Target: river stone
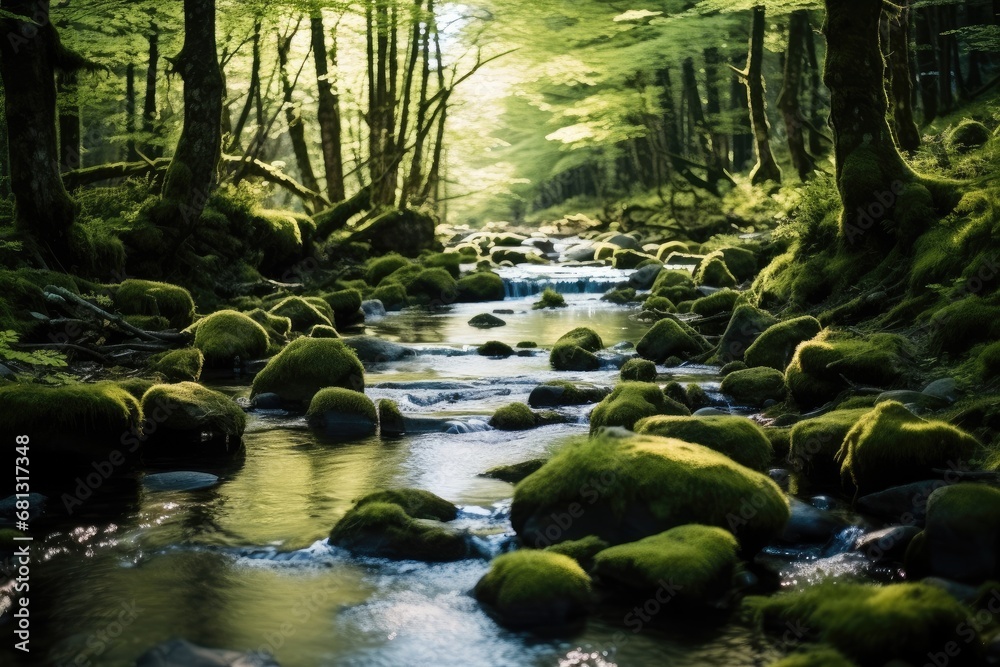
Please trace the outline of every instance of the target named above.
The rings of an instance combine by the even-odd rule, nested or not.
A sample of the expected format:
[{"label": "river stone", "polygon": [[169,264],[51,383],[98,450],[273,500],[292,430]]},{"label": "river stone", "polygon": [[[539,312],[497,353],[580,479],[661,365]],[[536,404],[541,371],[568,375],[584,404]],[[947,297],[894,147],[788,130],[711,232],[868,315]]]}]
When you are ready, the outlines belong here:
[{"label": "river stone", "polygon": [[171,472],[147,474],[143,477],[142,482],[147,489],[154,492],[167,491],[185,491],[206,488],[216,485],[219,481],[219,477],[209,473],[189,471],[175,471]]},{"label": "river stone", "polygon": [[913,405],[922,410],[937,410],[949,406],[949,400],[926,393],[909,390],[891,390],[883,392],[877,396],[875,403],[878,404],[887,401],[896,401],[908,406]]},{"label": "river stone", "polygon": [[252,408],[256,410],[277,410],[282,409],[282,402],[280,396],[274,393],[267,392],[255,396],[251,401]]},{"label": "river stone", "polygon": [[909,524],[922,525],[926,517],[927,503],[929,496],[937,489],[948,485],[944,480],[925,480],[893,487],[857,498],[857,510],[888,521]]},{"label": "river stone", "polygon": [[141,655],[136,662],[136,667],[280,667],[273,657],[265,653],[259,652],[242,652],[202,647],[181,639],[172,639],[154,647]]},{"label": "river stone", "polygon": [[692,413],[692,416],[698,417],[711,416],[730,416],[732,413],[713,407],[705,407],[697,410]]},{"label": "river stone", "polygon": [[585,242],[571,247],[562,254],[563,261],[585,262],[593,259],[594,253],[594,244],[591,242]]},{"label": "river stone", "polygon": [[364,313],[366,320],[373,320],[382,318],[386,316],[387,312],[385,307],[381,300],[375,299],[362,301],[361,308]]},{"label": "river stone", "polygon": [[16,379],[16,374],[9,368],[6,365],[0,364],[0,378],[7,380],[12,380]]},{"label": "river stone", "polygon": [[790,517],[779,539],[789,544],[814,543],[824,544],[838,532],[849,524],[846,520],[828,511],[817,508],[794,497],[790,497]]},{"label": "river stone", "polygon": [[629,278],[628,285],[637,290],[649,290],[652,286],[660,272],[664,269],[662,264],[650,264],[636,270]]},{"label": "river stone", "polygon": [[372,336],[354,336],[342,339],[345,345],[354,350],[357,356],[361,361],[365,363],[398,361],[406,357],[415,355],[415,350]]},{"label": "river stone", "polygon": [[705,256],[701,255],[673,252],[667,256],[664,262],[667,266],[677,266],[696,267],[704,260]]},{"label": "river stone", "polygon": [[[16,518],[18,496],[12,495],[8,497],[0,500],[0,523],[13,523]],[[34,519],[41,515],[47,497],[39,493],[32,492],[27,495],[29,519]]]},{"label": "river stone", "polygon": [[485,329],[506,326],[506,321],[489,313],[483,313],[473,317],[468,321],[468,325],[476,328]]},{"label": "river stone", "polygon": [[950,403],[955,402],[959,397],[959,392],[956,381],[952,378],[943,378],[934,381],[929,384],[923,389],[922,393],[942,399]]},{"label": "river stone", "polygon": [[600,239],[605,243],[610,244],[622,249],[637,250],[635,251],[641,250],[641,244],[634,237],[624,234],[615,234],[605,239]]},{"label": "river stone", "polygon": [[854,542],[854,550],[877,562],[903,562],[906,551],[911,541],[921,530],[915,525],[896,525],[862,535]]},{"label": "river stone", "polygon": [[582,405],[598,403],[611,392],[611,388],[584,383],[555,382],[545,383],[534,388],[529,395],[528,404],[533,407],[555,407],[571,405]]},{"label": "river stone", "polygon": [[546,463],[546,459],[539,458],[528,460],[523,462],[507,465],[503,465],[491,468],[479,475],[482,477],[495,479],[514,484],[516,484],[538,470]]}]

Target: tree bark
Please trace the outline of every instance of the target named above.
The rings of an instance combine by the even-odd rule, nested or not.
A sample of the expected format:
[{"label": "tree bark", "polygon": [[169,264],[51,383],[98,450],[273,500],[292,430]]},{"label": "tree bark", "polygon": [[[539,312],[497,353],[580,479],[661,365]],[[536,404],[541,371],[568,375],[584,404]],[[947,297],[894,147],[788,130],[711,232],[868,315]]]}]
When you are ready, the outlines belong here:
[{"label": "tree bark", "polygon": [[291,43],[298,26],[286,36],[278,35],[278,46],[277,50],[287,128],[302,183],[309,189],[317,192],[319,188],[312,166],[305,134],[305,127],[300,111],[293,98],[294,88],[288,69],[288,59]]},{"label": "tree bark", "polygon": [[428,111],[428,98],[430,78],[430,36],[432,23],[436,32],[436,21],[433,0],[428,0],[428,6],[427,10],[428,20],[424,23],[419,46],[421,50],[421,79],[416,122],[416,139],[414,144],[409,173],[404,181],[402,199],[404,205],[408,204],[413,194],[421,188],[423,176],[424,148],[427,132],[426,128]]},{"label": "tree bark", "polygon": [[437,75],[438,89],[441,94],[439,105],[437,132],[427,179],[421,192],[420,201],[426,202],[439,191],[439,183],[443,158],[444,142],[451,90],[446,88],[443,54],[439,32],[435,29],[434,34],[435,56],[437,63]]},{"label": "tree bark", "polygon": [[[390,174],[389,178],[393,184],[393,196],[398,182],[398,172],[405,153],[411,111],[410,107],[411,103],[413,83],[419,59],[419,48],[421,32],[421,14],[424,0],[415,0],[407,65],[404,76],[403,95],[400,111],[399,127],[393,153],[390,159],[389,170]],[[399,208],[405,208],[407,202],[405,191],[399,203]]]},{"label": "tree bark", "polygon": [[886,46],[883,56],[886,63],[885,67],[888,98],[890,103],[891,129],[896,145],[902,150],[908,152],[916,151],[920,145],[920,135],[914,120],[912,102],[913,93],[910,66],[911,57],[909,24],[910,20],[909,0],[902,0],[898,6],[898,13],[891,15],[889,11],[883,11],[883,28],[882,37]]},{"label": "tree bark", "polygon": [[740,75],[734,74],[730,82],[730,110],[738,112],[734,115],[736,128],[732,137],[733,154],[732,161],[732,169],[737,172],[743,171],[752,158],[753,150],[753,136],[749,118],[749,107],[746,87]]},{"label": "tree bark", "polygon": [[194,231],[209,196],[217,182],[217,169],[221,153],[222,77],[216,50],[215,0],[184,0],[184,20],[185,34],[182,49],[173,62],[174,68],[180,75],[184,84],[184,119],[180,139],[165,176],[161,204],[156,213],[156,220],[161,226],[179,231],[172,252]]},{"label": "tree bark", "polygon": [[260,44],[261,40],[262,22],[258,17],[254,23],[251,45],[252,57],[250,77],[247,94],[243,107],[232,130],[228,149],[231,153],[240,147],[242,135],[258,96],[260,87],[261,51]]},{"label": "tree bark", "polygon": [[712,47],[704,49],[706,90],[706,125],[709,129],[712,147],[716,163],[723,169],[731,169],[729,158],[729,144],[727,135],[718,131],[719,120],[722,108],[718,82],[721,59],[719,48]]},{"label": "tree bark", "polygon": [[60,159],[60,170],[64,172],[83,167],[82,154],[81,118],[78,98],[78,80],[76,72],[62,72],[57,77],[57,90],[59,112],[58,116]]},{"label": "tree bark", "polygon": [[952,69],[953,65],[950,41],[951,36],[940,34],[946,29],[947,19],[947,8],[939,6],[934,8],[933,30],[932,35],[936,45],[938,68],[939,100],[941,114],[946,115],[954,109],[954,102]]},{"label": "tree bark", "polygon": [[2,0],[0,8],[18,15],[31,17],[35,23],[6,19],[0,21],[3,37],[0,41],[0,75],[3,79],[11,186],[15,199],[16,224],[40,242],[47,245],[55,258],[67,258],[69,249],[68,237],[75,217],[76,206],[60,179],[60,162],[56,128],[56,105],[55,72],[59,55],[63,52],[58,34],[48,17],[48,5],[26,0]]},{"label": "tree bark", "polygon": [[922,122],[925,126],[938,116],[940,111],[937,56],[934,44],[932,22],[933,7],[924,7],[917,10],[915,23],[916,31],[917,60],[919,89],[922,111]]},{"label": "tree bark", "polygon": [[807,24],[805,33],[806,53],[808,61],[810,85],[809,138],[809,152],[816,157],[824,151],[823,143],[826,139],[819,128],[826,124],[821,112],[823,107],[822,92],[822,78],[813,31],[811,24]]},{"label": "tree bark", "polygon": [[159,50],[158,40],[159,28],[155,22],[150,21],[148,39],[148,60],[146,74],[145,93],[143,105],[143,114],[142,131],[148,142],[144,147],[144,151],[148,157],[153,158],[159,157],[162,153],[160,146],[153,139],[157,133],[156,122],[157,118],[156,87],[158,72]]},{"label": "tree bark", "polygon": [[[311,17],[311,28],[312,46],[317,77],[318,99],[317,119],[320,127],[321,145],[324,164],[327,195],[331,201],[338,202],[345,199],[344,171],[341,148],[342,134],[339,97],[335,90],[329,69],[322,10],[316,10]],[[335,33],[329,55],[333,65],[337,67],[337,41]]]},{"label": "tree bark", "polygon": [[805,38],[805,34],[808,29],[808,15],[806,10],[796,10],[789,18],[788,43],[785,57],[783,83],[777,104],[782,114],[787,134],[787,140],[793,164],[801,180],[806,180],[814,168],[814,160],[806,149],[803,129],[805,124],[800,105],[800,93],[802,86]]},{"label": "tree bark", "polygon": [[752,184],[756,185],[769,181],[781,183],[781,172],[772,154],[769,139],[769,127],[766,112],[764,80],[762,75],[763,47],[766,27],[765,20],[765,7],[758,6],[753,9],[753,18],[747,67],[745,77],[748,94],[749,110],[757,158],[757,162],[750,175]]}]

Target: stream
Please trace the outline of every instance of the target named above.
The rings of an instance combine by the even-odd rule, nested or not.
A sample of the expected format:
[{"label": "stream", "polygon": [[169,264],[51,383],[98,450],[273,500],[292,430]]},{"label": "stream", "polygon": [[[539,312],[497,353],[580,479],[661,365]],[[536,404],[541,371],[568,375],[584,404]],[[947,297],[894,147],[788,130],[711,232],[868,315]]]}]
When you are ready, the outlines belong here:
[{"label": "stream", "polygon": [[[571,637],[541,637],[504,630],[482,611],[469,592],[489,567],[486,558],[442,565],[358,559],[327,545],[325,536],[356,499],[376,489],[410,487],[428,490],[461,506],[459,523],[474,533],[483,553],[495,554],[512,546],[508,515],[513,486],[478,475],[491,467],[546,456],[568,436],[587,434],[587,406],[562,409],[571,422],[516,433],[492,430],[486,423],[495,408],[524,400],[535,385],[557,377],[613,386],[619,372],[612,362],[592,373],[560,373],[549,368],[547,347],[572,327],[594,327],[608,346],[637,341],[649,326],[633,319],[638,309],[601,302],[600,295],[624,274],[601,268],[552,271],[532,268],[503,270],[510,298],[501,303],[461,304],[439,312],[404,311],[369,323],[365,332],[415,348],[417,355],[367,368],[367,393],[372,399],[393,398],[406,415],[444,417],[456,423],[450,431],[341,443],[325,441],[306,428],[304,420],[279,413],[251,413],[244,458],[221,471],[219,485],[192,491],[160,491],[142,484],[107,511],[85,506],[73,527],[55,526],[34,546],[33,591],[57,601],[38,612],[39,649],[44,646],[44,664],[125,667],[153,645],[176,637],[214,648],[269,650],[283,667],[403,665],[758,665],[777,653],[737,620],[705,629],[678,621],[645,625],[626,610],[591,617],[582,633]],[[789,585],[828,570],[853,578],[864,568],[843,546],[830,550],[771,554],[790,563],[782,575]],[[659,381],[699,382],[716,400],[719,378],[711,367],[661,368]],[[491,339],[536,342],[541,348],[502,360],[476,356],[475,346]],[[567,295],[568,308],[534,312],[532,296],[548,285]],[[501,310],[508,326],[480,331],[466,324],[474,314]],[[231,380],[213,385],[235,396],[249,395],[248,382]]]}]

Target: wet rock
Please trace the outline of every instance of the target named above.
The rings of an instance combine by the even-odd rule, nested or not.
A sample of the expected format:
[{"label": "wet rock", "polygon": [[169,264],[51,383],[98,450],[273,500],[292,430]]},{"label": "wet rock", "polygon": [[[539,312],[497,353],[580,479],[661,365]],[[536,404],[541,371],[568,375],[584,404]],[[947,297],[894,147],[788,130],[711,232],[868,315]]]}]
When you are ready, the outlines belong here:
[{"label": "wet rock", "polygon": [[0,378],[7,380],[12,380],[16,379],[16,374],[9,368],[6,365],[0,364]]},{"label": "wet rock", "polygon": [[594,244],[591,242],[586,242],[571,247],[564,252],[561,258],[565,261],[586,262],[593,259],[594,255]]},{"label": "wet rock", "polygon": [[680,266],[697,267],[704,260],[705,256],[701,255],[672,252],[663,261],[668,266]]},{"label": "wet rock", "polygon": [[635,237],[625,234],[611,234],[604,237],[599,237],[600,241],[616,246],[621,249],[636,250],[636,251],[641,250],[641,244]]},{"label": "wet rock", "polygon": [[882,403],[888,401],[895,401],[909,407],[914,406],[920,410],[928,411],[941,409],[951,404],[946,399],[920,392],[909,390],[892,390],[880,393],[875,400],[876,404]]},{"label": "wet rock", "polygon": [[572,371],[582,371],[597,370],[600,366],[600,362],[595,353],[601,350],[604,346],[603,342],[599,335],[591,329],[584,327],[578,327],[560,337],[550,352],[550,364],[555,370]]},{"label": "wet rock", "polygon": [[943,378],[932,382],[925,387],[922,392],[927,395],[939,398],[951,403],[957,401],[960,395],[957,383],[953,378]]},{"label": "wet rock", "polygon": [[321,431],[330,437],[344,440],[364,437],[375,433],[378,421],[376,408],[373,402],[362,393],[347,389],[333,387],[321,390],[313,397],[306,415],[307,422],[311,428]]},{"label": "wet rock", "polygon": [[375,299],[362,301],[361,308],[365,315],[365,319],[369,321],[383,318],[388,314],[382,301]]},{"label": "wet rock", "polygon": [[[18,511],[17,504],[18,500],[25,501],[24,497],[19,499],[15,494],[0,500],[0,523],[6,523],[13,524],[17,518],[16,514]],[[27,495],[29,519],[34,519],[42,514],[47,497],[38,493],[32,492]]]},{"label": "wet rock", "polygon": [[921,530],[915,525],[897,525],[864,534],[855,541],[854,549],[877,562],[903,562],[906,551],[911,541]]},{"label": "wet rock", "polygon": [[389,399],[380,399],[376,405],[376,409],[380,433],[383,436],[396,436],[404,434],[406,430],[405,420],[396,403]]},{"label": "wet rock", "polygon": [[792,544],[807,543],[814,544],[819,543],[826,544],[835,534],[848,525],[845,520],[828,511],[820,509],[793,497],[789,499],[791,512],[790,517],[780,538],[784,542]]},{"label": "wet rock", "polygon": [[484,472],[480,476],[516,484],[538,470],[545,464],[546,459],[533,459],[519,463],[494,467]]},{"label": "wet rock", "polygon": [[767,329],[777,323],[776,319],[768,313],[748,305],[740,305],[734,310],[720,342],[718,355],[720,359],[725,362],[739,361],[743,360],[747,350]]},{"label": "wet rock", "polygon": [[477,328],[485,329],[506,326],[506,321],[494,315],[486,313],[483,313],[475,316],[468,321],[469,326]]},{"label": "wet rock", "polygon": [[280,396],[274,393],[263,393],[254,397],[251,402],[252,408],[256,410],[277,410],[282,409],[282,402]]},{"label": "wet rock", "polygon": [[267,392],[279,394],[284,404],[304,408],[318,391],[326,387],[340,387],[360,391],[364,390],[364,368],[353,349],[347,346],[343,339],[322,339],[300,338],[293,341],[267,363],[265,367],[254,379],[252,387],[252,397]]},{"label": "wet rock", "polygon": [[147,433],[142,445],[143,460],[147,462],[159,462],[231,456],[242,450],[242,437],[247,421],[246,413],[230,397],[192,382],[152,386],[143,396],[143,413],[157,425]]},{"label": "wet rock", "polygon": [[663,270],[663,266],[659,264],[651,264],[638,269],[629,277],[628,283],[630,287],[639,290],[649,290],[653,285],[659,273]]},{"label": "wet rock", "polygon": [[787,493],[790,485],[790,473],[787,469],[781,468],[773,468],[768,471],[768,475],[779,487],[783,491]]},{"label": "wet rock", "polygon": [[256,652],[243,653],[235,651],[202,647],[182,639],[172,639],[154,647],[141,655],[136,662],[136,667],[280,667],[273,657],[266,653]]},{"label": "wet rock", "polygon": [[410,348],[372,336],[353,336],[343,339],[344,344],[353,350],[358,358],[363,362],[374,363],[397,361],[415,355],[415,351]]},{"label": "wet rock", "polygon": [[704,338],[687,326],[674,319],[667,318],[659,321],[649,329],[636,346],[639,355],[657,363],[662,363],[671,356],[689,357],[708,351],[711,347]]},{"label": "wet rock", "polygon": [[712,407],[703,407],[693,412],[692,416],[700,417],[721,416],[730,416],[731,413],[727,412],[727,411]]},{"label": "wet rock", "polygon": [[858,498],[856,505],[859,511],[895,523],[923,525],[925,519],[928,499],[935,490],[948,484],[942,480],[926,480],[893,487]]},{"label": "wet rock", "polygon": [[531,391],[528,402],[531,407],[554,407],[598,403],[611,393],[611,388],[584,383],[577,383],[562,381],[550,381],[536,387]]},{"label": "wet rock", "polygon": [[147,490],[156,492],[167,491],[187,491],[208,488],[219,483],[219,477],[210,473],[190,471],[175,471],[162,473],[147,474],[142,479],[142,484]]},{"label": "wet rock", "polygon": [[787,392],[783,373],[765,366],[732,372],[724,377],[719,389],[725,394],[733,398],[738,404],[756,407],[762,407],[767,400],[780,401],[785,399]]}]

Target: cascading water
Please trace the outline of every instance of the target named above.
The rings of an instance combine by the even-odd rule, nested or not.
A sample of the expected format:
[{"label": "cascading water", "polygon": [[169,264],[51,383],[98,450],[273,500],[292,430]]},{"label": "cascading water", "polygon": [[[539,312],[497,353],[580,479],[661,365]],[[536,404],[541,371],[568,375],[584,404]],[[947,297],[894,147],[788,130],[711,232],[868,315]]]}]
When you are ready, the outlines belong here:
[{"label": "cascading water", "polygon": [[633,271],[599,267],[545,266],[519,266],[510,268],[502,268],[497,271],[504,281],[506,298],[512,299],[523,298],[539,294],[546,289],[550,288],[561,294],[602,294],[618,285],[627,281]]}]

